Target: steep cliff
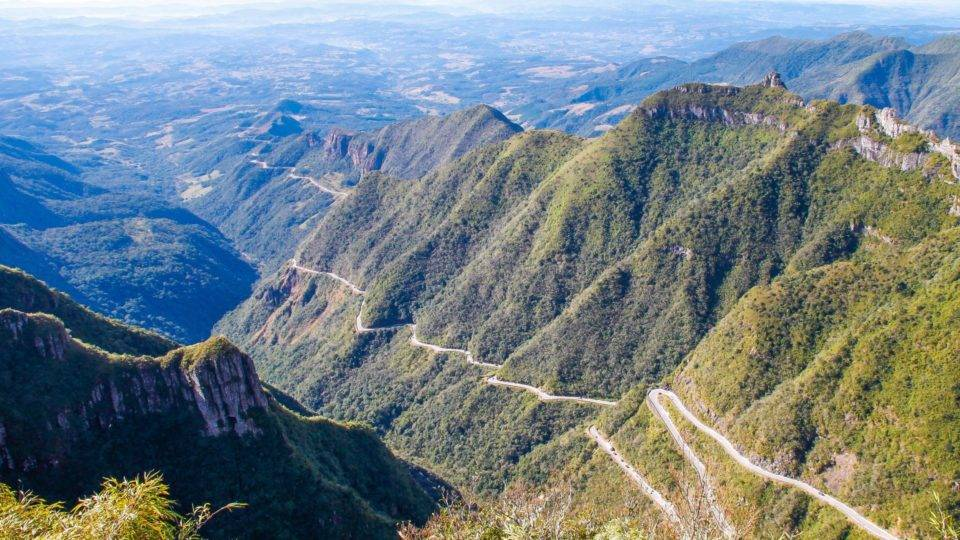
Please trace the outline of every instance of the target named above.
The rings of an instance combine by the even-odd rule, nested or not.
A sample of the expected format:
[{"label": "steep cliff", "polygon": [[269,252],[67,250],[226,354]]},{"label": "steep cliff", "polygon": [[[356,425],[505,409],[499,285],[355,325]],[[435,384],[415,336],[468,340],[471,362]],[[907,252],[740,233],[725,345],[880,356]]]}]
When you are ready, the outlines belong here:
[{"label": "steep cliff", "polygon": [[45,283],[20,270],[0,265],[0,308],[10,308],[28,313],[43,312],[59,318],[70,330],[73,336],[85,342],[116,353],[154,355],[161,355],[177,347],[177,343],[158,334],[125,324],[119,321],[101,316],[76,302],[66,294],[49,288]]},{"label": "steep cliff", "polygon": [[304,537],[323,531],[324,538],[393,537],[397,521],[423,521],[434,506],[431,497],[416,483],[407,465],[395,458],[367,427],[340,424],[290,411],[262,387],[250,358],[222,337],[152,357],[115,354],[75,339],[60,319],[46,313],[28,313],[8,308],[0,309],[0,482],[34,491],[46,498],[70,502],[95,490],[104,476],[131,477],[146,471],[159,470],[170,484],[173,497],[184,506],[208,501],[218,506],[236,500],[250,506],[218,518],[205,533],[218,537],[255,536]]}]

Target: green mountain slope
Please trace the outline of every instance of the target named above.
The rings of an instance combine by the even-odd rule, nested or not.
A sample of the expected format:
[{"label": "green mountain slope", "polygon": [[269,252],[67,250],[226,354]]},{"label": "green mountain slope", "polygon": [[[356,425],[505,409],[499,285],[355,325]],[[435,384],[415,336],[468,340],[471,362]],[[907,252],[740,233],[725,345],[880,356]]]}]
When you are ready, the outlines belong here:
[{"label": "green mountain slope", "polygon": [[[957,497],[954,487],[958,466],[956,454],[958,379],[955,360],[959,345],[953,328],[957,319],[958,228],[954,227],[911,246],[891,246],[880,240],[869,238],[851,259],[792,273],[767,286],[751,290],[666,380],[701,417],[711,419],[753,459],[785,474],[800,478],[866,512],[879,523],[904,537],[932,537],[937,534],[926,518],[935,508],[934,493],[939,495],[948,514],[956,515]],[[839,515],[790,490],[758,482],[719,453],[716,445],[691,436],[705,457],[727,508],[741,512],[739,525],[759,537],[774,536],[785,530],[801,530],[818,537],[863,536]],[[657,488],[677,492],[676,480],[659,472],[669,467],[669,441],[632,447],[626,442],[649,439],[657,423],[636,395],[608,417],[606,427],[642,473],[659,481]]]},{"label": "green mountain slope", "polygon": [[894,108],[899,115],[919,126],[955,138],[960,136],[960,128],[956,120],[960,111],[960,99],[953,90],[960,75],[960,58],[956,35],[948,35],[921,46],[912,46],[902,39],[852,32],[824,40],[808,40],[777,37],[737,44],[708,57],[688,63],[664,57],[643,59],[621,66],[617,71],[587,79],[571,79],[546,97],[512,111],[533,126],[557,128],[586,135],[596,135],[608,130],[648,96],[657,91],[690,81],[732,84],[749,84],[771,71],[778,71],[792,90],[806,99],[826,99]]},{"label": "green mountain slope", "polygon": [[[300,247],[297,261],[303,267],[336,272],[367,290],[361,318],[368,327],[416,322],[418,338],[445,346],[468,348],[479,361],[505,364],[496,376],[560,394],[624,399],[602,424],[641,466],[656,462],[655,481],[670,481],[670,469],[684,466],[669,440],[653,429],[640,400],[648,388],[688,369],[690,356],[716,339],[717,331],[755,291],[834,265],[852,264],[882,249],[906,250],[956,229],[956,156],[930,151],[935,143],[869,107],[821,101],[806,105],[771,77],[763,84],[743,88],[690,84],[651,97],[623,123],[598,140],[581,141],[555,133],[533,131],[476,151],[414,182],[369,174]],[[288,266],[262,282],[251,299],[223,320],[219,328],[247,345],[268,379],[313,407],[338,417],[368,419],[396,446],[463,486],[494,492],[515,480],[549,481],[557,470],[595,497],[594,505],[625,503],[631,486],[610,462],[598,461],[583,431],[598,411],[578,404],[539,403],[531,395],[480,384],[483,369],[465,364],[461,355],[432,355],[410,347],[408,328],[389,334],[354,334],[354,317],[361,304],[341,283]],[[850,528],[830,509],[794,514],[785,507],[753,522],[768,532],[795,529],[845,534]],[[890,495],[855,500],[894,526],[876,504],[898,507],[903,531],[919,530],[926,515],[906,510]],[[707,355],[724,376],[703,375],[714,384],[739,373],[716,348]],[[775,410],[763,420],[788,431],[791,423]],[[901,485],[921,483],[903,469],[890,474]],[[856,447],[858,434],[847,431],[836,444]],[[810,510],[804,498],[796,495],[782,504]],[[740,489],[758,484],[738,475]],[[725,386],[741,398],[738,380]],[[902,433],[896,441],[904,445],[912,434]],[[929,431],[921,449],[935,443]],[[920,499],[919,489],[899,492]]]},{"label": "green mountain slope", "polygon": [[330,538],[392,538],[398,521],[423,522],[435,503],[415,482],[407,465],[395,458],[368,428],[300,414],[280,404],[289,399],[264,390],[249,358],[222,337],[154,356],[133,356],[106,352],[114,344],[143,349],[156,348],[157,337],[87,312],[66,298],[15,272],[5,271],[3,279],[21,288],[12,298],[36,310],[49,306],[89,334],[90,344],[74,339],[61,320],[45,312],[29,313],[9,308],[6,296],[0,310],[0,481],[54,500],[72,501],[97,489],[103,477],[130,477],[148,471],[160,471],[171,488],[171,495],[185,509],[208,500],[215,506],[238,500],[249,506],[219,517],[203,530],[208,536],[294,538],[321,535]]},{"label": "green mountain slope", "polygon": [[161,355],[177,347],[176,343],[157,334],[104,317],[79,304],[65,294],[51,289],[44,283],[18,269],[0,266],[0,306],[27,313],[46,313],[59,319],[70,330],[73,337],[79,340],[116,353],[140,355]]},{"label": "green mountain slope", "polygon": [[402,178],[415,178],[480,146],[504,140],[521,130],[498,111],[486,106],[476,106],[441,117],[427,117],[391,125],[369,132],[355,132],[336,128],[320,131],[274,133],[269,131],[238,143],[231,140],[227,149],[201,151],[220,156],[219,161],[212,163],[207,159],[191,164],[197,175],[184,182],[181,194],[188,206],[213,223],[243,251],[271,270],[292,253],[295,247],[316,225],[337,197],[348,192],[362,175],[378,170]]},{"label": "green mountain slope", "polygon": [[77,168],[20,139],[0,136],[0,263],[20,266],[94,308],[124,320],[150,327],[185,342],[206,339],[214,322],[244,298],[256,274],[216,229],[185,209],[174,207],[152,195],[109,191],[84,183]]}]

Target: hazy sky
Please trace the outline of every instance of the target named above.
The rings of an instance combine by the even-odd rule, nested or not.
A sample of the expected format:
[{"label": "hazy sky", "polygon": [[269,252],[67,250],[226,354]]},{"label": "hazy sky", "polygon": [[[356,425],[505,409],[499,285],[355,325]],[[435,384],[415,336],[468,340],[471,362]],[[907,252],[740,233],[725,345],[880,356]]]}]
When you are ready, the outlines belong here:
[{"label": "hazy sky", "polygon": [[[604,7],[615,5],[618,10],[661,4],[673,5],[680,9],[695,10],[700,0],[0,0],[0,16],[36,18],[70,16],[115,17],[137,19],[157,19],[200,15],[211,9],[235,6],[259,4],[273,7],[340,4],[393,5],[397,4],[435,6],[450,11],[501,13],[536,13],[543,8],[555,6]],[[901,15],[914,19],[920,17],[930,19],[929,24],[935,24],[938,17],[946,16],[952,20],[960,16],[960,0],[748,0],[756,3],[801,5],[806,4],[839,4],[873,6],[883,10],[895,19]],[[706,3],[726,2],[744,4],[741,0],[710,0]]]},{"label": "hazy sky", "polygon": [[[0,7],[28,7],[40,5],[79,7],[89,6],[94,7],[137,7],[147,5],[169,4],[171,0],[0,0]],[[753,0],[753,1],[774,3],[785,2],[802,4],[807,3],[830,3],[876,5],[881,6],[899,6],[910,5],[943,8],[960,8],[960,0],[783,0]],[[283,4],[283,1],[245,0],[173,0],[177,4],[198,6],[196,7],[236,4],[266,3]],[[449,5],[453,4],[478,8],[482,8],[490,0],[400,0],[386,3],[398,3],[436,5]],[[353,0],[333,0],[326,2],[319,0],[313,3],[349,3]],[[569,4],[576,4],[568,0],[553,2],[546,0],[537,3],[546,4],[554,3]],[[688,6],[696,2],[681,2]],[[310,2],[297,1],[296,5]],[[714,0],[737,2],[740,0]],[[377,2],[365,0],[367,4]],[[670,4],[670,0],[663,2]],[[594,1],[589,3],[603,3]]]}]

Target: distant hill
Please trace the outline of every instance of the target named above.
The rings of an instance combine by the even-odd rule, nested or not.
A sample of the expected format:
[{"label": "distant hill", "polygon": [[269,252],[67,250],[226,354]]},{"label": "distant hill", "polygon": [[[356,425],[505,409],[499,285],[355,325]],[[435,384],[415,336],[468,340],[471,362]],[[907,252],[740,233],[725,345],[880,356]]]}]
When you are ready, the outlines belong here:
[{"label": "distant hill", "polygon": [[[956,517],[956,414],[960,373],[949,364],[959,351],[954,325],[960,159],[957,148],[897,120],[890,110],[828,101],[806,102],[784,88],[780,75],[768,74],[761,83],[743,87],[690,83],[652,95],[606,135],[585,140],[555,131],[530,130],[497,144],[484,146],[414,181],[370,172],[297,249],[299,265],[340,275],[366,290],[363,302],[336,281],[286,266],[262,280],[251,297],[217,327],[250,350],[267,379],[326,415],[367,419],[386,434],[386,440],[457,483],[495,494],[512,485],[568,483],[577,487],[576,506],[656,517],[632,483],[584,434],[597,421],[633,466],[680,506],[695,489],[687,463],[642,400],[649,388],[667,385],[759,462],[774,470],[804,478],[902,536],[929,536],[933,489]],[[777,537],[785,532],[840,539],[858,533],[841,515],[797,491],[761,482],[730,462],[715,446],[695,438],[744,537]],[[419,340],[469,350],[477,361],[499,364],[497,378],[532,385],[552,394],[620,401],[606,411],[570,402],[540,402],[529,393],[482,384],[490,372],[455,355],[432,354],[410,347],[411,330],[358,335],[354,329],[357,311],[368,327],[415,323]]]},{"label": "distant hill", "polygon": [[121,319],[153,328],[181,341],[198,341],[207,337],[214,321],[244,298],[256,275],[215,228],[185,209],[176,207],[152,195],[109,191],[83,182],[80,169],[23,140],[4,136],[0,140],[0,263],[19,266],[73,295],[83,303]]},{"label": "distant hill", "polygon": [[642,59],[620,67],[617,71],[591,78],[568,81],[543,99],[513,111],[533,126],[558,128],[587,135],[595,135],[610,128],[653,92],[687,82],[746,84],[757,80],[770,71],[778,71],[790,89],[806,99],[823,98],[893,108],[908,121],[946,136],[960,138],[960,98],[954,90],[960,80],[960,37],[947,35],[922,46],[914,47],[902,39],[854,32],[823,40],[807,40],[776,37],[734,45],[713,55],[689,63],[669,58]]},{"label": "distant hill", "polygon": [[[436,504],[414,480],[409,466],[392,455],[369,428],[305,415],[299,405],[292,410],[280,403],[296,403],[263,388],[249,358],[221,336],[190,347],[175,348],[155,335],[96,315],[24,274],[0,266],[0,482],[68,505],[98,488],[104,476],[131,478],[148,471],[159,471],[171,487],[171,495],[185,513],[194,504],[210,502],[216,507],[231,502],[245,502],[247,507],[220,515],[203,529],[205,538],[299,538],[321,536],[325,538],[394,538],[398,521],[423,522]],[[135,354],[117,354],[118,348]]]},{"label": "distant hill", "polygon": [[[493,108],[480,105],[441,117],[430,116],[390,125],[371,132],[355,132],[339,128],[301,133],[297,131],[261,131],[256,138],[240,144],[232,140],[223,142],[226,146],[212,153],[224,156],[218,163],[203,162],[206,169],[196,172],[206,176],[181,192],[186,205],[213,223],[241,249],[270,270],[290,256],[298,243],[317,223],[337,197],[347,193],[363,174],[380,171],[404,178],[416,178],[482,145],[501,141],[522,130]],[[299,104],[288,100],[278,105],[272,114],[292,114]],[[210,170],[222,171],[212,178]]]}]

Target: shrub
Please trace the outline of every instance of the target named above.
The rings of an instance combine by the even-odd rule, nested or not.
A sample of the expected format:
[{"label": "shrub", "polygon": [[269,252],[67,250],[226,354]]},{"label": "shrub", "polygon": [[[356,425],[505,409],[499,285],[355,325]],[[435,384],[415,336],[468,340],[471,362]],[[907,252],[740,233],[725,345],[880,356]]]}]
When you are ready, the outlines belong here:
[{"label": "shrub", "polygon": [[0,483],[0,538],[91,539],[130,539],[149,538],[186,540],[200,538],[199,529],[219,512],[239,508],[241,504],[229,504],[213,512],[208,504],[195,507],[187,517],[175,511],[175,502],[170,499],[168,487],[158,473],[146,473],[143,477],[130,480],[105,479],[101,491],[87,498],[81,499],[73,509],[68,511],[59,502],[49,503],[29,493],[17,493],[7,486]]}]

